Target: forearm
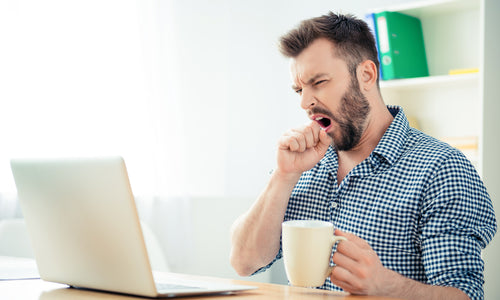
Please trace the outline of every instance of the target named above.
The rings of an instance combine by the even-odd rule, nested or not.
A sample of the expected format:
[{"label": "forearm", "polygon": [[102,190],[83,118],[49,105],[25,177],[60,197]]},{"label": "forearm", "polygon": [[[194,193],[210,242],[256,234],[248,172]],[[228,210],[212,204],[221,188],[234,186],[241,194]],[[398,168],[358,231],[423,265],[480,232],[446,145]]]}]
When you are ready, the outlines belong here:
[{"label": "forearm", "polygon": [[238,218],[234,223],[232,227],[231,234],[232,247],[230,260],[233,267],[239,275],[246,276],[250,275],[273,260],[279,250],[280,244],[281,225],[292,190],[299,178],[301,174],[287,175],[283,175],[279,171],[275,171],[272,175],[270,180],[264,191],[250,209],[250,210]]},{"label": "forearm", "polygon": [[381,289],[382,293],[379,296],[388,296],[406,299],[440,299],[438,300],[447,299],[470,299],[464,292],[457,288],[452,287],[428,285],[405,277],[393,271],[388,270],[389,274],[386,281],[386,287]]},{"label": "forearm", "polygon": [[453,287],[435,286],[422,283],[411,279],[383,266],[377,254],[366,241],[351,233],[341,231],[337,229],[334,235],[346,237],[348,239],[339,243],[337,247],[337,251],[333,254],[333,261],[335,264],[330,277],[331,281],[335,284],[351,294],[394,297],[402,299],[468,299],[467,295],[459,289]]}]

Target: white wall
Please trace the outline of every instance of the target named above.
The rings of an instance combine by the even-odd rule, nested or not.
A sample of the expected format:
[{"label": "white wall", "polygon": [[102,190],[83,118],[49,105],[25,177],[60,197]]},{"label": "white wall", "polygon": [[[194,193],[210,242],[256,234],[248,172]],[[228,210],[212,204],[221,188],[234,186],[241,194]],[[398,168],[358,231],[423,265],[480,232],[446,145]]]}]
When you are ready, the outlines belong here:
[{"label": "white wall", "polygon": [[[278,137],[288,128],[307,122],[306,114],[300,109],[298,99],[291,89],[288,61],[279,54],[276,46],[279,37],[303,19],[325,14],[330,10],[354,13],[363,16],[367,9],[406,1],[333,1],[329,0],[315,1],[233,1],[227,0],[205,1],[188,0],[184,1],[170,1],[168,5],[163,2],[158,6],[163,33],[171,35],[168,39],[177,50],[175,71],[167,65],[165,72],[174,72],[177,85],[167,89],[177,89],[176,95],[182,106],[181,110],[188,113],[184,118],[183,128],[188,136],[196,137],[188,140],[186,152],[190,160],[189,168],[193,191],[198,194],[253,196],[257,195],[267,180],[265,175],[274,165],[275,154],[274,149]],[[164,49],[168,49],[168,45],[163,45]],[[168,87],[169,82],[163,84]]]}]

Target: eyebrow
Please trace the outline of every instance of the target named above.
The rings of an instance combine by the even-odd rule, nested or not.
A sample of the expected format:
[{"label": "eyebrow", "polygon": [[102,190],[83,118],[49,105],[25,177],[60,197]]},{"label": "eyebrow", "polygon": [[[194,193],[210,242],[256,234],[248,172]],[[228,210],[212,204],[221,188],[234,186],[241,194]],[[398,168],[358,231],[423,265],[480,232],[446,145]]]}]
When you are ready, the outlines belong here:
[{"label": "eyebrow", "polygon": [[[319,78],[323,76],[327,75],[327,73],[319,73],[315,75],[309,79],[306,83],[308,85],[312,84],[315,81]],[[296,90],[300,88],[297,85],[293,84],[292,87],[293,90]]]}]

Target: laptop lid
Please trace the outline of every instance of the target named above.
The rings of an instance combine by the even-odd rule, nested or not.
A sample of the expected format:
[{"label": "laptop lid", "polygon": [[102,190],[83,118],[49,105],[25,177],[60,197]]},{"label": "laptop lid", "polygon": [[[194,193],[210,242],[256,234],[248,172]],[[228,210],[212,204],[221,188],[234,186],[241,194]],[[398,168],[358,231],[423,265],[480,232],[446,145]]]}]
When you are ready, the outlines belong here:
[{"label": "laptop lid", "polygon": [[[31,240],[41,279],[80,287],[152,297],[158,296],[139,220],[124,161],[121,157],[104,157],[102,158],[46,159],[19,159],[11,160],[11,166],[18,192],[19,200]],[[253,288],[244,286],[224,287],[219,286],[216,290],[207,288],[193,290],[165,291],[167,296],[186,295],[242,290]]]}]

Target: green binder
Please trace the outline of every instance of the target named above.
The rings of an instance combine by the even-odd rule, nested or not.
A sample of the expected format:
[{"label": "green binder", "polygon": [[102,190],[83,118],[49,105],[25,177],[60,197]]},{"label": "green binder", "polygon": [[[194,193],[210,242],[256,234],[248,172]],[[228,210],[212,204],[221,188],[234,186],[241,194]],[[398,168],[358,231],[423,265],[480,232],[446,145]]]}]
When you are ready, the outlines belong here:
[{"label": "green binder", "polygon": [[376,22],[378,47],[380,52],[382,75],[383,73],[383,80],[429,76],[421,23],[418,18],[397,12],[384,11],[375,14]]}]

